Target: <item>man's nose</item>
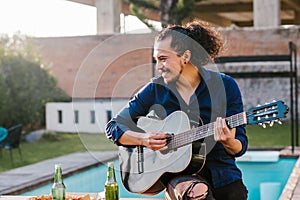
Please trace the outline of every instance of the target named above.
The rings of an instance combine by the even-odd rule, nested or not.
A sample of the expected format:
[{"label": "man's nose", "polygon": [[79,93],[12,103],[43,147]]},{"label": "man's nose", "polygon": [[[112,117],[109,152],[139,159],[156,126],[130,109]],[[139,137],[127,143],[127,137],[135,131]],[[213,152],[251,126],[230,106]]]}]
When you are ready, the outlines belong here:
[{"label": "man's nose", "polygon": [[155,65],[156,69],[157,70],[161,70],[163,67],[162,63],[158,61],[157,61]]}]

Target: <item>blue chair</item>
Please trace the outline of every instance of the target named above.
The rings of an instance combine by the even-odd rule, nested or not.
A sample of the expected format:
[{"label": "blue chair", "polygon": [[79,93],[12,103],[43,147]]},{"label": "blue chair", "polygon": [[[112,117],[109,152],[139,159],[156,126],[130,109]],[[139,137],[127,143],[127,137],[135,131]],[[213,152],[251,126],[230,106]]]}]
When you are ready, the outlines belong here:
[{"label": "blue chair", "polygon": [[2,152],[2,149],[11,151],[10,152],[10,157],[12,165],[14,165],[12,151],[14,149],[18,149],[21,160],[22,162],[23,160],[22,155],[20,147],[20,143],[21,139],[23,126],[20,124],[12,127],[7,130],[8,133],[7,136],[4,140],[0,142],[0,147]]},{"label": "blue chair", "polygon": [[[8,136],[8,132],[6,128],[0,127],[0,144],[5,138],[6,140],[7,134]],[[2,149],[0,149],[0,154],[2,157]]]},{"label": "blue chair", "polygon": [[7,137],[8,133],[7,129],[6,129],[2,127],[0,127],[0,142],[1,142]]}]

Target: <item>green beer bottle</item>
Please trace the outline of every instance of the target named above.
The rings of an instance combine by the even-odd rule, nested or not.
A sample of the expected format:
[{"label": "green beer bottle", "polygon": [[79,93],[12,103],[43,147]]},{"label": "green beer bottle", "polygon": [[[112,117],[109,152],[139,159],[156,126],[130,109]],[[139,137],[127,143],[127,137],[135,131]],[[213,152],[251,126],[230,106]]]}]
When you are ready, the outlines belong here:
[{"label": "green beer bottle", "polygon": [[119,200],[119,194],[118,183],[116,181],[114,168],[114,164],[113,162],[109,162],[108,165],[107,178],[105,184],[105,200]]},{"label": "green beer bottle", "polygon": [[55,164],[55,171],[54,182],[52,186],[52,192],[51,190],[52,196],[52,200],[65,200],[66,198],[66,188],[63,182],[62,171],[62,169],[61,164]]}]

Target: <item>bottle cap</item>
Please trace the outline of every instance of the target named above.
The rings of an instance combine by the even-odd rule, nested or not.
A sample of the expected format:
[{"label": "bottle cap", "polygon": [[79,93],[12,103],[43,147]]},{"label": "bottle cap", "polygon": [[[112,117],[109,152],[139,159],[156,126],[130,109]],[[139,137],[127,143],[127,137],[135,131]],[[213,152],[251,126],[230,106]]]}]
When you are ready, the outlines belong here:
[{"label": "bottle cap", "polygon": [[59,163],[57,164],[55,164],[55,168],[61,168],[61,164]]},{"label": "bottle cap", "polygon": [[114,168],[114,162],[108,162],[108,167]]}]

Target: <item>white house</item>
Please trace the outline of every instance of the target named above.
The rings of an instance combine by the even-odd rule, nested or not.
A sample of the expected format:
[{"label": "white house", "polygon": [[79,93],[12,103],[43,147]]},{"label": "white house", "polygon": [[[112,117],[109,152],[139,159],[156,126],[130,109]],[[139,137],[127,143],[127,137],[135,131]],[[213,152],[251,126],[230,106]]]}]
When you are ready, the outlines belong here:
[{"label": "white house", "polygon": [[80,133],[100,133],[105,131],[105,125],[111,118],[117,112],[126,104],[128,100],[114,100],[113,102],[109,100],[98,100],[100,101],[74,102],[48,103],[47,102],[46,109],[46,130],[65,132]]}]

